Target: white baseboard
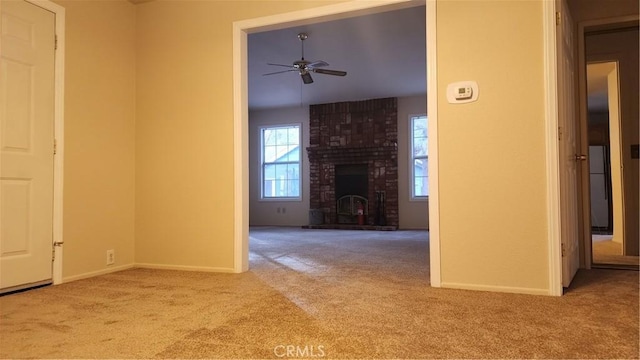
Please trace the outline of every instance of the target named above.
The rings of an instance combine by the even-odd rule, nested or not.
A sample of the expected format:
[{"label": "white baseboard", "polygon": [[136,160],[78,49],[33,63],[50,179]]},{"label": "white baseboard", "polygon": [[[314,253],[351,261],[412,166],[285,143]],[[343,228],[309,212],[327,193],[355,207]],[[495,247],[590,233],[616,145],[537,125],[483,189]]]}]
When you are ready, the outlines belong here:
[{"label": "white baseboard", "polygon": [[74,281],[111,273],[130,269],[135,267],[135,264],[126,264],[128,265],[113,266],[103,269],[95,271],[67,277],[63,277],[62,283],[65,283]]},{"label": "white baseboard", "polygon": [[513,293],[518,294],[541,295],[550,295],[550,289],[529,288],[486,285],[471,284],[457,283],[445,282],[441,282],[441,287],[444,288],[459,289],[468,290],[483,291],[494,292]]},{"label": "white baseboard", "polygon": [[198,266],[176,265],[159,264],[145,263],[136,263],[134,267],[139,268],[153,269],[168,270],[193,271],[209,272],[230,273],[235,273],[234,268],[210,267]]},{"label": "white baseboard", "polygon": [[84,279],[116,272],[136,268],[156,269],[165,270],[194,271],[228,273],[234,273],[234,268],[210,267],[175,265],[156,264],[146,263],[134,263],[125,265],[110,267],[103,269],[63,278],[61,283],[66,283],[78,280]]}]

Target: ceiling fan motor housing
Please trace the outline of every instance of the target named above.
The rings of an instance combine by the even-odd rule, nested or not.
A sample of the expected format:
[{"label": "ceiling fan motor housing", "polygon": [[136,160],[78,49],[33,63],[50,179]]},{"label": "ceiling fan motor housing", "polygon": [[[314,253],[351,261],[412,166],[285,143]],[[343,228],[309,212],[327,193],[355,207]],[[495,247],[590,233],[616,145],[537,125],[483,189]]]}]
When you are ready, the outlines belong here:
[{"label": "ceiling fan motor housing", "polygon": [[306,68],[306,64],[307,65],[311,62],[304,60],[298,60],[294,62],[293,65],[295,68],[302,69]]}]

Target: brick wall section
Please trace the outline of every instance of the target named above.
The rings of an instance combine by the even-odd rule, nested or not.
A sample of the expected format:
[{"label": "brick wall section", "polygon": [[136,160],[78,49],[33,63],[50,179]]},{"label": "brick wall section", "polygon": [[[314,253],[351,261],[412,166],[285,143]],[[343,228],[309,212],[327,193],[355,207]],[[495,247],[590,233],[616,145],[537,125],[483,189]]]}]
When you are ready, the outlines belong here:
[{"label": "brick wall section", "polygon": [[310,145],[307,149],[310,167],[310,208],[323,210],[325,224],[333,224],[337,223],[335,189],[335,165],[368,164],[368,197],[369,203],[367,224],[374,225],[376,209],[376,191],[385,191],[385,200],[386,225],[398,227],[398,170],[397,147],[397,98],[385,98],[360,101],[310,105]]}]

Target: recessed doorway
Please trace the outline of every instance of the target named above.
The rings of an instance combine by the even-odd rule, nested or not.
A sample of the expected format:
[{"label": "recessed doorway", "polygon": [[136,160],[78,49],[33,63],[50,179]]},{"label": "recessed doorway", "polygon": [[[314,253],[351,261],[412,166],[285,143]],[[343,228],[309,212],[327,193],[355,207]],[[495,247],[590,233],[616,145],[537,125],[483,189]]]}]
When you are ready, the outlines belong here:
[{"label": "recessed doorway", "polygon": [[[374,13],[383,13],[394,11],[394,10],[412,8],[417,14],[421,14],[424,19],[425,15],[425,10],[424,6],[420,7],[416,7],[416,3],[408,3],[403,6],[400,2],[400,7],[398,7],[398,3],[383,7],[376,7]],[[251,183],[255,177],[260,177],[255,166],[255,161],[251,161],[251,154],[249,154],[249,173],[250,175],[248,180],[249,184],[249,189],[248,193],[249,197],[253,196],[252,192],[256,191],[251,189],[259,189],[259,187],[252,186]],[[291,203],[278,206],[276,206],[272,212],[283,218],[289,217],[289,213],[291,216],[300,215],[295,212],[291,212]],[[300,90],[300,87],[309,86],[307,85],[301,85],[295,84],[294,89],[297,94],[294,94],[297,105],[307,106],[311,102],[307,102],[307,100],[302,96],[306,96],[306,92]],[[241,124],[244,128],[243,132],[249,130],[249,145],[253,143],[253,140],[251,140],[251,131],[252,123],[248,119],[244,119],[249,123],[245,124]],[[251,45],[250,37],[255,33],[261,33],[261,30],[257,30],[258,26],[253,28],[251,26],[242,29],[251,29],[251,31],[247,31],[249,34],[247,43]],[[245,245],[241,245],[244,249],[235,253],[239,254],[248,253],[248,242],[245,249]],[[285,22],[282,24],[278,25],[294,27],[295,26],[300,26],[294,22],[289,23]],[[249,204],[249,210],[248,208],[249,217],[253,217],[252,216],[254,209],[253,205]],[[316,38],[319,38],[318,34],[313,34],[309,33],[309,40],[312,40]],[[247,229],[242,229],[239,233],[241,236],[247,236],[243,234],[248,234]],[[314,77],[315,82],[319,82],[324,80],[322,76]],[[425,42],[423,38],[422,44],[423,50],[423,57],[425,50]],[[305,47],[305,55],[310,52],[310,48]],[[424,85],[426,81],[426,74],[421,79]],[[426,70],[426,63],[423,59],[422,65]],[[251,108],[248,109],[249,116],[247,117],[251,118]],[[239,243],[236,239],[236,249],[239,249]],[[243,261],[236,256],[236,260],[240,263]],[[251,53],[251,47],[248,47],[248,52],[250,56]],[[236,224],[236,226],[240,225],[243,227],[249,224]],[[274,26],[270,26],[268,30],[274,30]],[[341,15],[341,19],[349,16]],[[426,106],[426,96],[423,102]],[[297,81],[300,81],[296,77],[292,77]],[[422,36],[424,36],[424,31],[421,30]],[[284,81],[288,81],[288,78],[284,78],[283,82]],[[269,202],[264,201],[263,204],[268,204]],[[309,25],[309,23],[305,22],[305,26]],[[323,59],[323,60],[332,61],[329,59]],[[284,76],[290,75],[292,74],[284,74]],[[304,124],[302,124],[302,128],[304,129]],[[371,9],[366,12],[370,13]],[[411,60],[415,61],[415,57]],[[251,100],[250,96],[247,100]],[[425,211],[425,218],[426,216],[426,208]],[[285,61],[284,59],[279,62]],[[294,43],[293,45],[299,45]],[[346,100],[352,100],[351,98]],[[304,214],[308,212],[302,212]],[[326,18],[323,19],[326,21]],[[311,59],[311,56],[308,57]],[[238,269],[238,266],[235,267]],[[243,211],[245,214],[247,213]],[[423,254],[426,256],[427,254]],[[375,44],[371,45],[374,46]]]},{"label": "recessed doorway", "polygon": [[634,22],[610,23],[583,27],[586,99],[586,109],[582,120],[586,130],[586,143],[588,147],[589,217],[591,225],[587,248],[591,250],[587,260],[593,267],[638,268],[639,263],[638,218],[638,113],[637,100],[639,95],[638,86],[638,20]]}]

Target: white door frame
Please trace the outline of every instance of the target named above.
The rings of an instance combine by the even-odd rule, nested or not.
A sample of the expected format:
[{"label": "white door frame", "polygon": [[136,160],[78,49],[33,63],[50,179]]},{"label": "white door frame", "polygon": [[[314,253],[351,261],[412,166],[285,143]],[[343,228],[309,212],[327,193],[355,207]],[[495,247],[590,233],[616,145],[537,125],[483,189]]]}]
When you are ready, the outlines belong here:
[{"label": "white door frame", "polygon": [[558,96],[557,92],[558,80],[557,54],[556,47],[556,1],[543,1],[543,10],[544,64],[545,110],[545,153],[547,173],[547,222],[548,260],[549,264],[548,281],[549,285],[548,294],[554,296],[561,296],[563,292],[562,282],[561,223],[560,178],[560,155],[558,139]]},{"label": "white door frame", "polygon": [[426,58],[427,64],[427,99],[428,135],[429,139],[428,146],[429,162],[428,160],[429,188],[428,204],[429,210],[429,237],[430,259],[430,283],[432,287],[441,287],[441,265],[440,234],[439,227],[440,223],[439,188],[439,160],[438,151],[439,147],[438,136],[438,110],[437,73],[437,27],[436,4],[436,0],[429,0],[426,6],[426,48],[427,54]]},{"label": "white door frame", "polygon": [[48,0],[24,0],[34,5],[49,11],[55,14],[55,32],[57,41],[56,45],[54,71],[54,135],[56,150],[54,158],[53,221],[53,244],[61,244],[58,246],[54,246],[54,256],[52,274],[54,284],[58,284],[62,283],[63,225],[63,180],[64,142],[64,74],[65,52],[65,8]]},{"label": "white door frame", "polygon": [[[234,140],[234,272],[248,271],[248,188],[248,110],[247,35],[251,33],[279,29],[299,25],[339,19],[360,14],[380,12],[419,5],[425,3],[408,0],[379,0],[375,2],[353,1],[276,15],[233,22],[233,56]],[[429,205],[431,286],[439,287],[441,282],[440,269],[438,177],[437,146],[437,113],[436,54],[436,0],[428,0],[426,4],[427,30],[427,94],[429,103],[428,108],[430,146],[429,177],[430,194]]]},{"label": "white door frame", "polygon": [[[640,16],[636,15],[612,17],[593,20],[587,20],[578,22],[578,76],[579,84],[577,100],[579,105],[579,113],[578,122],[580,149],[582,154],[588,153],[588,136],[586,127],[587,121],[587,99],[585,39],[585,34],[589,28],[599,27],[616,28],[616,25],[621,25],[625,23],[637,22],[640,20]],[[581,266],[587,269],[591,269],[592,265],[592,250],[591,227],[590,179],[588,167],[584,166],[580,173],[582,189],[580,193],[582,200],[581,208],[582,214],[582,223],[581,232],[583,235],[582,248],[583,262]]]}]

